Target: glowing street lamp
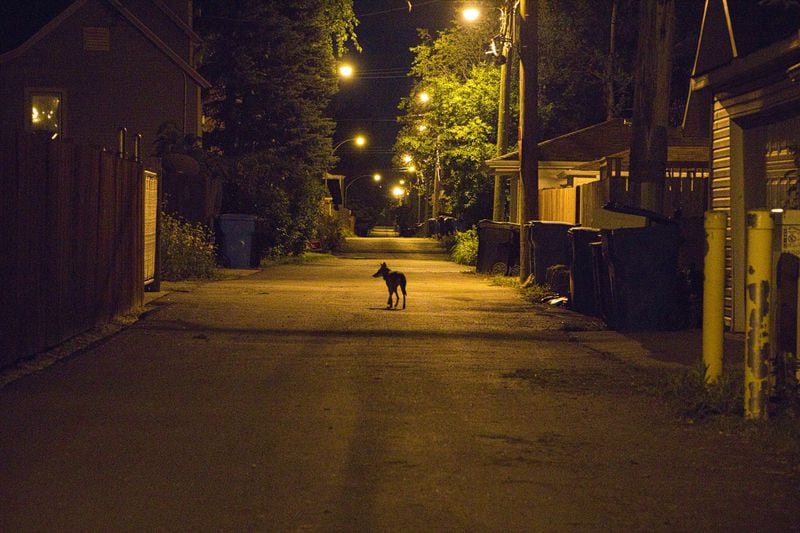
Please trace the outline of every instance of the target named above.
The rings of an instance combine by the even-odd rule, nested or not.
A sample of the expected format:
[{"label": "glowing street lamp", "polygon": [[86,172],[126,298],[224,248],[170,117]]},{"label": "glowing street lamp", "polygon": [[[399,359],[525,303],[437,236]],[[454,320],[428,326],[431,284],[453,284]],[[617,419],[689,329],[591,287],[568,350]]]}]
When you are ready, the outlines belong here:
[{"label": "glowing street lamp", "polygon": [[404,154],[402,157],[402,161],[406,164],[408,164],[412,162],[413,161],[413,157],[409,154]]},{"label": "glowing street lamp", "polygon": [[353,142],[359,147],[363,147],[367,142],[366,138],[362,135],[358,135],[358,136],[344,140],[338,144],[333,148],[332,153],[333,154],[343,145],[349,142]]},{"label": "glowing street lamp", "polygon": [[399,200],[403,198],[404,197],[406,192],[404,188],[398,185],[399,186],[395,186],[392,190],[392,194],[395,198]]},{"label": "glowing street lamp", "polygon": [[346,207],[347,192],[351,185],[357,181],[367,177],[371,176],[374,182],[377,183],[381,181],[382,177],[381,173],[375,173],[371,175],[369,174],[360,175],[355,178],[346,185],[344,191],[344,195],[343,202]]},{"label": "glowing street lamp", "polygon": [[338,70],[339,74],[342,78],[351,78],[354,74],[354,68],[349,64],[344,63],[339,66]]},{"label": "glowing street lamp", "polygon": [[425,104],[429,102],[431,97],[429,93],[425,91],[418,93],[418,99],[420,103]]},{"label": "glowing street lamp", "polygon": [[474,6],[466,6],[462,11],[462,15],[463,19],[467,22],[475,22],[480,18],[481,14],[480,10]]}]

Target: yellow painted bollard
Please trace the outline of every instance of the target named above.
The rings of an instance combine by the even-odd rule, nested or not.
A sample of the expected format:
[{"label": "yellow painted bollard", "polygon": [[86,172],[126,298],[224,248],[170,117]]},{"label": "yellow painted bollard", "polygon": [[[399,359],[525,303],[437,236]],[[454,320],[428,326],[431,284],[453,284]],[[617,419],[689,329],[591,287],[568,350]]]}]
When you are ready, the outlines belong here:
[{"label": "yellow painted bollard", "polygon": [[723,360],[724,302],[725,270],[725,246],[727,215],[721,211],[706,211],[704,219],[706,242],[706,252],[704,262],[703,306],[703,322],[702,339],[703,361],[706,369],[705,378],[705,383],[715,383],[722,374]]},{"label": "yellow painted bollard", "polygon": [[746,417],[750,419],[765,419],[769,416],[767,410],[770,340],[769,336],[770,330],[769,319],[770,311],[772,260],[772,244],[773,222],[769,210],[754,210],[747,213],[747,259],[746,292],[745,371],[744,409]]}]

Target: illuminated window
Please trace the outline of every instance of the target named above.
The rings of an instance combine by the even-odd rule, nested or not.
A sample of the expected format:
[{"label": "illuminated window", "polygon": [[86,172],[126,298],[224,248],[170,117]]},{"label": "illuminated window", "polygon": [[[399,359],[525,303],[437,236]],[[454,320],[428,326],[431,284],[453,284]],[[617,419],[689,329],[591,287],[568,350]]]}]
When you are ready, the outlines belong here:
[{"label": "illuminated window", "polygon": [[60,92],[32,92],[29,93],[29,109],[30,129],[34,131],[49,131],[56,135],[60,133],[62,129],[62,98]]}]

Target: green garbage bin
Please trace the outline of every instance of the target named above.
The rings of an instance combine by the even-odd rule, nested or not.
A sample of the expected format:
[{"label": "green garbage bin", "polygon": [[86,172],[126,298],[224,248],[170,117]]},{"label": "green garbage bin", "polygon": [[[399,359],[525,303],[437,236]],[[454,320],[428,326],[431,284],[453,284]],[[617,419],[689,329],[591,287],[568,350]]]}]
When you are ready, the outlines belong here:
[{"label": "green garbage bin", "polygon": [[476,271],[480,273],[492,273],[506,275],[511,274],[515,266],[519,265],[519,224],[507,222],[497,222],[489,220],[480,220],[477,225],[478,233],[478,249],[476,265]]},{"label": "green garbage bin", "polygon": [[607,308],[609,326],[622,331],[673,330],[680,321],[678,299],[678,256],[680,241],[680,228],[675,224],[656,224],[643,228],[625,228],[601,231],[603,261],[607,267],[610,298]]}]

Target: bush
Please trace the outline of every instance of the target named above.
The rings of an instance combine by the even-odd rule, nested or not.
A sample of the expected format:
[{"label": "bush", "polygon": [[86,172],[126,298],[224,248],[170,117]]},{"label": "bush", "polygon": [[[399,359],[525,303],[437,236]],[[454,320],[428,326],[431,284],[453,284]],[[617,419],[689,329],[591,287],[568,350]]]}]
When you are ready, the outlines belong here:
[{"label": "bush", "polygon": [[344,225],[340,220],[335,217],[323,215],[319,219],[316,231],[316,235],[320,242],[323,251],[336,251],[341,249],[345,242],[346,238]]},{"label": "bush", "polygon": [[178,217],[162,212],[160,228],[161,260],[161,278],[168,281],[177,281],[189,279],[208,279],[214,277],[216,265],[215,256],[215,248],[213,233],[206,227],[201,224],[195,224],[184,221]]},{"label": "bush", "polygon": [[452,260],[459,264],[475,266],[477,261],[478,245],[478,233],[474,228],[463,232],[457,232],[455,236],[455,242],[452,247],[450,252]]}]

